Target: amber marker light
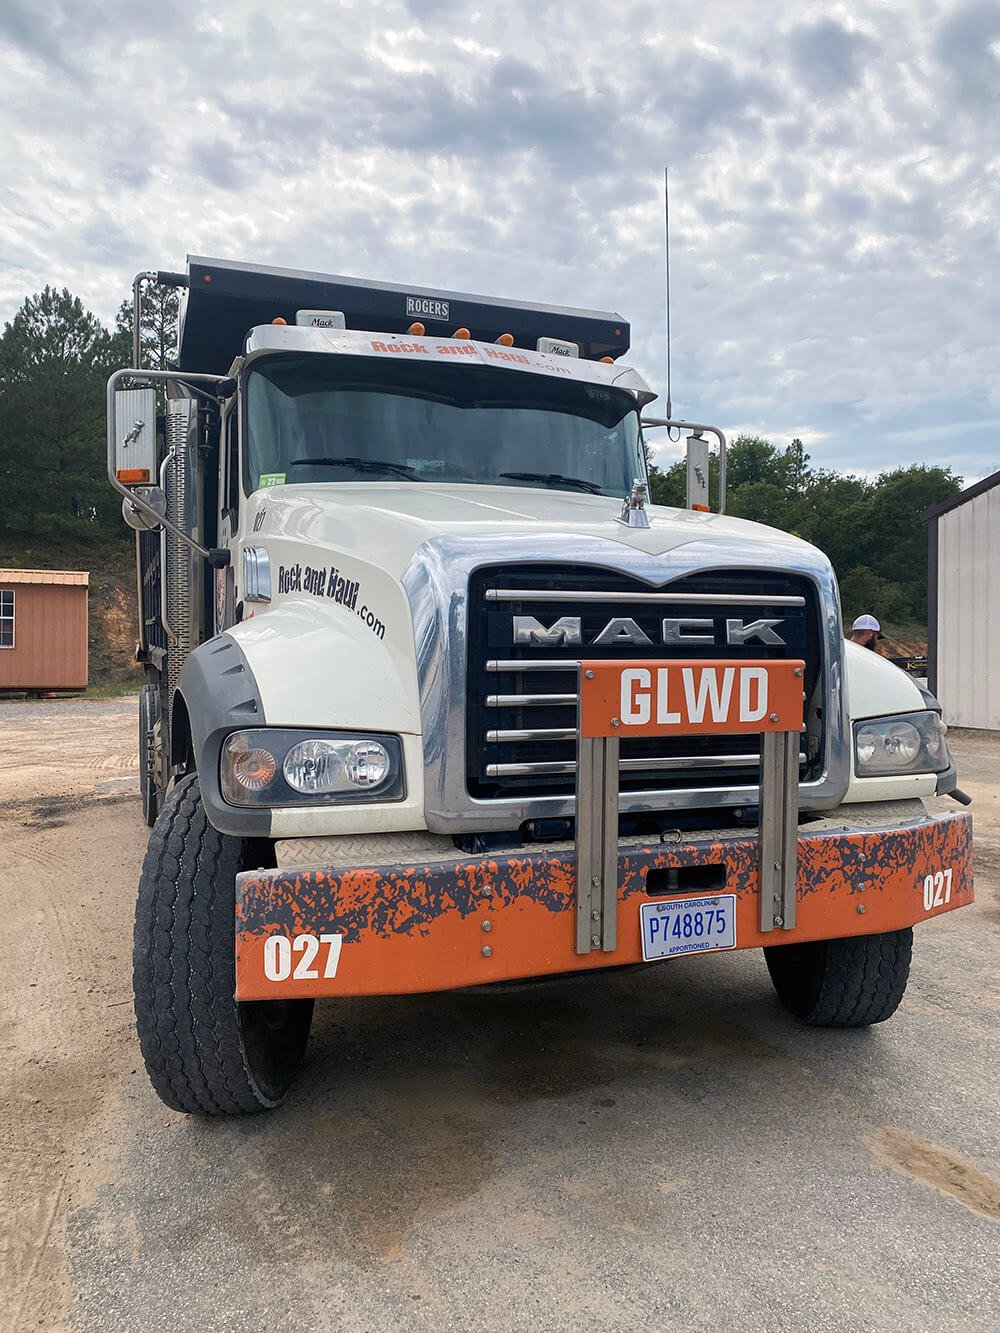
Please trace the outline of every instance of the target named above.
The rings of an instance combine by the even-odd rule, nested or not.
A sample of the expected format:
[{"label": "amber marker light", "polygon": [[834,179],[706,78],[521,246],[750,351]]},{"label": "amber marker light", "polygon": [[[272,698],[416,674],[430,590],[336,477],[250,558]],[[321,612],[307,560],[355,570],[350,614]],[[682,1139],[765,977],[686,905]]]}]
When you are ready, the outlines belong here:
[{"label": "amber marker light", "polygon": [[614,358],[610,356],[604,356],[599,359],[603,363],[610,364],[614,364]]},{"label": "amber marker light", "polygon": [[512,334],[505,332],[500,335],[497,339],[497,343],[506,347],[514,346],[514,338]]},{"label": "amber marker light", "polygon": [[691,506],[692,509],[699,512],[709,513],[713,512],[709,506],[696,503]]},{"label": "amber marker light", "polygon": [[148,469],[142,468],[137,468],[133,469],[117,469],[116,474],[117,480],[123,484],[148,484],[150,480],[150,473]]},{"label": "amber marker light", "polygon": [[271,321],[272,325],[287,326],[287,320],[280,316],[276,317]]},{"label": "amber marker light", "polygon": [[471,338],[471,334],[469,328],[461,327],[454,332],[453,337],[456,339],[467,340]]},{"label": "amber marker light", "polygon": [[416,321],[410,325],[407,331],[410,335],[417,336],[424,336],[426,331],[423,322]]}]

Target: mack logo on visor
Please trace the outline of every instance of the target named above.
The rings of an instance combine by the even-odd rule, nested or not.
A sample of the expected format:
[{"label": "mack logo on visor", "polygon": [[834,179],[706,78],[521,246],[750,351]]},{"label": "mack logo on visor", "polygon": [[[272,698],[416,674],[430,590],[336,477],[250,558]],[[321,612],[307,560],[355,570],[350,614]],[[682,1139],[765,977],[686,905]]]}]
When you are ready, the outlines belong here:
[{"label": "mack logo on visor", "polygon": [[[741,646],[753,643],[784,646],[787,642],[775,631],[784,621],[779,618],[760,618],[748,623],[739,618],[664,618],[659,625],[659,643],[673,646],[699,644]],[[533,616],[518,615],[512,618],[513,643],[521,645],[533,645],[549,647],[580,645],[584,643],[581,616],[562,616],[546,627]],[[598,633],[587,641],[592,644],[604,646],[625,645],[649,645],[654,642],[635,620],[627,617],[617,617],[608,621]]]}]

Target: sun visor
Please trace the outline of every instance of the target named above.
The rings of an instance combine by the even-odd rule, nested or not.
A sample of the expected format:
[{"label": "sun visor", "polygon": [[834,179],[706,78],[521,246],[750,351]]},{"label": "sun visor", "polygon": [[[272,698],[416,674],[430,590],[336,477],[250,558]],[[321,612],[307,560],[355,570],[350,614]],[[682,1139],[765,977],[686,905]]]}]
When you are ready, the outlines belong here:
[{"label": "sun visor", "polygon": [[292,325],[304,323],[300,315],[343,317],[345,329],[405,334],[418,322],[428,336],[451,338],[460,329],[467,329],[472,339],[534,350],[544,337],[578,345],[581,357],[593,360],[621,357],[629,348],[630,325],[617,314],[494,300],[475,295],[383,284],[358,279],[189,256],[189,278],[179,340],[179,369],[190,372],[227,374],[234,358],[241,354],[250,328],[273,323]]}]

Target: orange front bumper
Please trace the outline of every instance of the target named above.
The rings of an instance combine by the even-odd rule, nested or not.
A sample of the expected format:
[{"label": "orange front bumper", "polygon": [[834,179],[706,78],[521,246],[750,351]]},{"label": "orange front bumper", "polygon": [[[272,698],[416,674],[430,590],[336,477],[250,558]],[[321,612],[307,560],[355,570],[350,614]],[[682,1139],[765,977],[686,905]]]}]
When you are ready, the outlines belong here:
[{"label": "orange front bumper", "polygon": [[[533,853],[361,869],[281,869],[243,873],[238,880],[236,907],[236,998],[241,1000],[422,992],[641,962],[639,903],[649,900],[646,881],[649,871],[705,865],[724,866],[726,887],[712,891],[736,894],[736,948],[878,933],[905,927],[973,902],[970,815],[958,813],[933,817],[900,828],[807,834],[798,837],[797,928],[760,932],[756,836],[736,836],[716,841],[623,847],[619,858],[618,947],[579,955],[574,950],[575,869],[572,851]],[[684,889],[684,897],[699,897],[698,890]]]}]

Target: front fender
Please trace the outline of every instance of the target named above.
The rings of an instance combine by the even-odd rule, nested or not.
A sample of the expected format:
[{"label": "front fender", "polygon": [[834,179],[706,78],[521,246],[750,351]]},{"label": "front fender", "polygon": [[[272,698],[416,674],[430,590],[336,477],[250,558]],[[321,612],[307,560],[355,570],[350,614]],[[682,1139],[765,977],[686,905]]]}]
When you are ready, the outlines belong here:
[{"label": "front fender", "polygon": [[[389,652],[360,617],[349,618],[306,601],[292,600],[233,627],[195,649],[186,658],[177,689],[189,718],[193,753],[208,819],[220,832],[243,837],[288,837],[411,830],[424,828],[422,755],[415,673],[404,652]],[[402,802],[344,806],[329,804],[273,809],[232,807],[222,799],[219,778],[221,744],[232,731],[264,726],[390,732],[402,737],[407,795]]]},{"label": "front fender", "polygon": [[857,777],[854,763],[853,723],[866,718],[924,710],[929,706],[927,698],[914,679],[900,668],[868,649],[848,641],[844,645],[845,675],[849,716],[849,743],[851,759],[851,780],[843,803],[872,802],[933,796],[939,785],[939,774],[906,774],[877,777]]},{"label": "front fender", "polygon": [[258,683],[270,725],[380,730],[402,734],[421,733],[412,627],[400,593],[400,614],[406,626],[390,625],[382,638],[362,617],[315,598],[285,597],[278,606],[259,612],[226,632],[243,652]]},{"label": "front fender", "polygon": [[219,778],[219,758],[223,740],[233,731],[266,725],[267,721],[257,681],[241,648],[228,633],[224,633],[192,650],[184,661],[176,691],[187,713],[192,750],[206,813],[211,824],[220,832],[237,836],[265,837],[270,834],[271,812],[266,809],[244,809],[231,806],[222,799]]}]

